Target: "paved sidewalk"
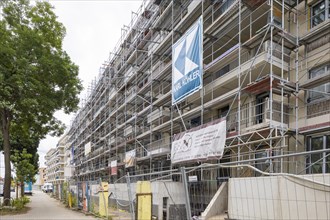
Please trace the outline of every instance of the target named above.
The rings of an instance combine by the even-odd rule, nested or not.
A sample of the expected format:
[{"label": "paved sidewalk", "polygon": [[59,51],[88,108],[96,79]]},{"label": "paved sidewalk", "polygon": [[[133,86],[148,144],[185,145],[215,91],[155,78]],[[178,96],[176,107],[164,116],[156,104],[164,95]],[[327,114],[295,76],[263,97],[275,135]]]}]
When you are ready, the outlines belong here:
[{"label": "paved sidewalk", "polygon": [[26,214],[18,215],[12,215],[0,216],[0,220],[94,220],[98,219],[91,216],[85,216],[84,214],[74,211],[68,209],[64,207],[64,205],[57,200],[42,192],[34,190],[33,192],[33,196],[30,197],[31,201],[28,205],[31,209]]}]

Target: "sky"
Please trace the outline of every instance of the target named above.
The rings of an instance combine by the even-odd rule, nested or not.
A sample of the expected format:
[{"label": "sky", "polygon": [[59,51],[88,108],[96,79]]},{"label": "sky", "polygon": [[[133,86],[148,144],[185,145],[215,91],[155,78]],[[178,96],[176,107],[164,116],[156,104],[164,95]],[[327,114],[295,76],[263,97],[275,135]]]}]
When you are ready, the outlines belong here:
[{"label": "sky", "polygon": [[[79,65],[79,77],[82,81],[84,88],[79,98],[86,97],[86,89],[93,79],[98,76],[100,67],[108,60],[110,51],[111,53],[121,37],[121,29],[124,25],[128,25],[131,22],[132,12],[137,12],[142,3],[142,0],[48,0],[55,7],[55,11],[59,21],[63,23],[66,28],[66,36],[64,40],[63,48],[69,55],[75,64]],[[39,156],[39,167],[45,167],[44,161],[44,156],[50,148],[55,148],[60,137],[54,137],[49,136],[40,142],[38,150]],[[62,112],[56,112],[55,116],[69,127],[70,122],[73,118],[73,114],[67,116]],[[3,154],[0,154],[0,176],[4,176]]]}]

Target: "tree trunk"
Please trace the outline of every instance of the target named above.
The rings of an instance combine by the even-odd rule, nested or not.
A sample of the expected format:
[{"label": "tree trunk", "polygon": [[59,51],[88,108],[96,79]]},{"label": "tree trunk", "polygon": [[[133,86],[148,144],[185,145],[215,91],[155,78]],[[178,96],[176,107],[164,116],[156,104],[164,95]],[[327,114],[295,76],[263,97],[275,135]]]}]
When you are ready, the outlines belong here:
[{"label": "tree trunk", "polygon": [[25,186],[24,185],[24,181],[22,181],[21,184],[21,197],[22,199],[24,197],[24,193],[25,189],[24,191]]},{"label": "tree trunk", "polygon": [[11,174],[10,153],[10,139],[9,135],[10,121],[10,115],[9,111],[5,109],[1,109],[1,125],[3,140],[4,162],[5,160],[5,172],[4,187],[3,191],[4,195],[4,205],[8,205],[10,204],[10,200]]}]

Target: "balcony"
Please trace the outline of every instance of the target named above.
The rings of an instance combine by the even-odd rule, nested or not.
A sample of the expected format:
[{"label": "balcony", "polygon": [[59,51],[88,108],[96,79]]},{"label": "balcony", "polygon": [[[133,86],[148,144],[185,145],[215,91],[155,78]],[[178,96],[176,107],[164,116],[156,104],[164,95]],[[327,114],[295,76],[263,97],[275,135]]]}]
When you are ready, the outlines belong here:
[{"label": "balcony", "polygon": [[124,129],[124,136],[127,136],[132,134],[133,132],[133,127],[130,125],[128,126]]},{"label": "balcony", "polygon": [[116,95],[117,94],[116,91],[115,87],[111,87],[109,92],[109,96],[108,100],[111,101]]},{"label": "balcony", "polygon": [[304,22],[299,24],[300,28],[300,40],[304,43],[311,43],[317,39],[330,33],[330,24],[329,7],[330,5],[325,5],[325,6],[322,11],[321,9],[317,14],[312,16],[311,13],[304,14],[300,15],[300,20],[303,20]]},{"label": "balcony", "polygon": [[99,146],[91,152],[90,157],[91,158],[95,158],[101,155],[106,151],[106,147],[102,146]]},{"label": "balcony", "polygon": [[101,113],[104,108],[104,105],[102,105],[98,108],[97,109],[93,115],[93,119],[94,119]]},{"label": "balcony", "polygon": [[[135,129],[134,128],[132,125],[127,126],[124,130],[124,136],[127,136],[132,135]],[[136,128],[136,132],[138,133],[139,132],[139,128],[137,126]]]},{"label": "balcony", "polygon": [[118,164],[123,163],[124,163],[125,157],[125,153],[119,153],[118,152],[117,157]]},{"label": "balcony", "polygon": [[57,168],[59,169],[55,169],[55,173],[64,173],[64,168]]},{"label": "balcony", "polygon": [[148,118],[147,122],[150,123],[157,119],[164,117],[170,117],[170,110],[168,108],[162,107],[158,109],[157,109],[154,111],[149,115],[148,114]]},{"label": "balcony", "polygon": [[[272,106],[272,110],[270,108],[270,103],[268,98],[267,97],[265,101],[261,103],[257,103],[256,101],[252,102],[249,104],[244,105],[241,110],[242,116],[242,121],[241,123],[242,129],[246,129],[247,131],[251,131],[260,127],[262,127],[269,126],[270,122],[270,112],[272,111],[272,121],[271,123],[274,125],[280,126],[282,112],[281,114],[281,103],[276,101],[273,101]],[[283,114],[283,119],[284,127],[287,128],[287,125],[289,120],[288,105],[284,104],[283,109],[284,107]]]},{"label": "balcony", "polygon": [[316,87],[325,83],[326,82],[330,82],[330,70],[326,71],[322,74],[307,80],[306,81],[301,83],[300,86],[300,88],[307,89],[312,89]]},{"label": "balcony", "polygon": [[326,100],[321,100],[316,102],[310,103],[307,104],[307,118],[311,118],[323,115],[330,114],[330,99],[324,99]]},{"label": "balcony", "polygon": [[165,39],[169,32],[165,30],[162,30],[158,32],[155,32],[154,37],[152,40],[152,43],[149,44],[148,49],[148,56],[152,56],[151,55],[156,49],[161,42]]},{"label": "balcony", "polygon": [[147,155],[152,155],[152,156],[165,154],[170,153],[170,148],[171,144],[170,143],[170,139],[168,138],[166,139],[158,140],[151,143],[152,144],[147,145],[147,149],[149,149]]},{"label": "balcony", "polygon": [[[281,108],[281,103],[277,101],[273,100],[272,105],[272,120],[270,120],[270,112],[271,112],[269,99],[267,98],[262,102],[258,103],[257,101],[253,101],[245,104],[241,106],[240,111],[240,123],[242,132],[247,132],[252,131],[270,126],[274,126],[279,128],[283,127],[283,129],[287,129],[289,121],[289,107],[287,104],[283,104],[283,114]],[[227,132],[237,131],[238,125],[238,108],[236,108],[231,110],[230,114],[227,117]],[[281,121],[283,117],[283,125]]]},{"label": "balcony", "polygon": [[[236,9],[238,4],[238,1],[230,0],[228,1],[221,1],[224,3],[218,3],[218,1],[214,1],[213,5],[209,7],[211,8],[211,10],[206,16],[205,20],[204,18],[204,24],[205,22],[207,28],[206,31],[207,32],[211,33],[212,31],[217,29],[219,21],[221,21],[229,18],[226,17],[228,16],[229,16],[233,13],[228,13],[228,15],[226,16],[227,12],[231,10],[233,10],[232,11]],[[235,2],[235,6],[234,4]]]}]

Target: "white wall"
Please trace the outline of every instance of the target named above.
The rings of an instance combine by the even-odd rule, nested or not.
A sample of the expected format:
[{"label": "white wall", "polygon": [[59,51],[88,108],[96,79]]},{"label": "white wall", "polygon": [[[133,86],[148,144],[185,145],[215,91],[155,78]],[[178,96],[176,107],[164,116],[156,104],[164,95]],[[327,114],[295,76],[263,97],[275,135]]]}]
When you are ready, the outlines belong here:
[{"label": "white wall", "polygon": [[[276,176],[270,177],[236,178],[229,179],[228,204],[228,213],[230,218],[237,219],[322,219],[330,219],[330,185],[318,184],[318,182],[329,184],[330,180],[330,174],[326,174],[322,175],[306,175],[302,176],[305,180],[293,177]],[[307,179],[313,180],[308,182]]]},{"label": "white wall", "polygon": [[225,182],[224,183],[223,182],[214,196],[205,210],[206,211],[203,211],[201,215],[202,219],[208,219],[211,217],[223,214],[227,211],[228,207],[228,184],[229,183]]},{"label": "white wall", "polygon": [[[178,204],[185,204],[185,197],[184,190],[182,182],[159,181],[158,181],[156,182],[152,182],[151,185],[153,196],[153,203],[154,205],[158,205],[158,215],[159,219],[162,219],[163,205],[163,197],[168,197],[168,207],[169,205]],[[167,210],[168,215],[169,215],[169,211]]]}]

